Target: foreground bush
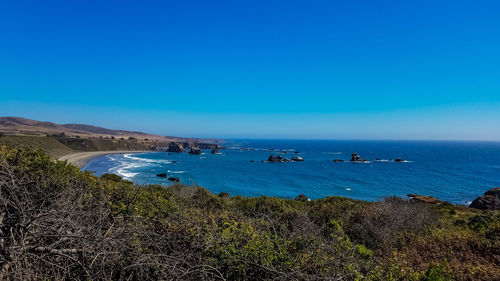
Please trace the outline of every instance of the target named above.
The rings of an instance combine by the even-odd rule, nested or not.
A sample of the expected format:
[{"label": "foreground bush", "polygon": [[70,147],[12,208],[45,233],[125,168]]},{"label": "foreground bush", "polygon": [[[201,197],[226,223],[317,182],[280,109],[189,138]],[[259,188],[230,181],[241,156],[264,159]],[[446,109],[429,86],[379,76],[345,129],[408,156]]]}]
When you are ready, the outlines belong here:
[{"label": "foreground bush", "polygon": [[42,151],[18,148],[3,147],[0,151],[0,279],[11,280],[173,280],[266,280],[270,279],[287,280],[499,280],[499,215],[493,212],[473,213],[452,206],[440,207],[410,203],[397,198],[390,198],[382,202],[370,203],[337,197],[303,202],[266,197],[250,198],[240,197],[219,197],[202,188],[178,184],[166,188],[158,185],[138,186],[115,175],[104,175],[99,178],[66,163],[52,160]]}]

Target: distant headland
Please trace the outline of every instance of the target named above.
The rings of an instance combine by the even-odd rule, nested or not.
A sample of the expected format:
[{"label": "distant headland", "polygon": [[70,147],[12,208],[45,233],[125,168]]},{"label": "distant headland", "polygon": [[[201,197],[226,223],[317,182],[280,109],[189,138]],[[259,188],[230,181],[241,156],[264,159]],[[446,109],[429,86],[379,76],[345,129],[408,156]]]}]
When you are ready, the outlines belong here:
[{"label": "distant headland", "polygon": [[64,160],[82,168],[91,158],[104,154],[149,151],[168,151],[174,149],[202,148],[207,149],[220,149],[222,140],[212,139],[190,138],[170,136],[164,136],[135,131],[115,130],[84,124],[58,124],[50,122],[33,120],[20,117],[0,117],[0,144],[15,145],[24,145],[43,149],[54,157]]}]

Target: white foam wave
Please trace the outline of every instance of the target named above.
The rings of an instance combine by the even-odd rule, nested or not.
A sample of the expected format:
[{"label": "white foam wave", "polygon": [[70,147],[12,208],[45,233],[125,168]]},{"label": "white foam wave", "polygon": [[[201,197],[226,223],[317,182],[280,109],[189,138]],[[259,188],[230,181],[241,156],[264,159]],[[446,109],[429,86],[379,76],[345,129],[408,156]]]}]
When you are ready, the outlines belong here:
[{"label": "white foam wave", "polygon": [[123,177],[123,178],[127,179],[131,179],[135,177],[135,176],[139,174],[139,173],[130,172],[123,168],[119,168],[121,169],[116,170],[116,173]]},{"label": "white foam wave", "polygon": [[167,170],[168,173],[175,174],[182,174],[186,172],[187,171],[175,171]]},{"label": "white foam wave", "polygon": [[124,154],[123,156],[126,158],[137,161],[145,162],[150,163],[155,163],[170,164],[171,162],[170,160],[162,159],[152,159],[144,158],[133,156],[133,154]]}]

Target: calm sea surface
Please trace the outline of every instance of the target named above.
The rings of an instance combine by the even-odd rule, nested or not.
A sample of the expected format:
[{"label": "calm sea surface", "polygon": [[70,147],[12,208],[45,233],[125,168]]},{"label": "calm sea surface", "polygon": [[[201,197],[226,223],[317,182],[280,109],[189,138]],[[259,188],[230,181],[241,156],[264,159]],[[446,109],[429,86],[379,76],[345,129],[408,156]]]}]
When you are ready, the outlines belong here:
[{"label": "calm sea surface", "polygon": [[[92,160],[83,168],[99,175],[106,173],[114,173],[140,184],[172,184],[164,178],[155,177],[159,173],[165,173],[169,176],[178,177],[183,183],[200,185],[215,193],[227,192],[233,195],[256,196],[264,195],[285,198],[294,198],[302,192],[310,198],[318,198],[335,195],[372,201],[391,195],[405,196],[409,193],[415,193],[434,196],[454,203],[467,204],[490,188],[500,186],[500,142],[426,142],[394,141],[310,141],[288,140],[231,140],[224,144],[229,149],[221,150],[219,154],[212,154],[206,149],[202,155],[179,154],[162,152],[152,153],[105,155]],[[302,156],[305,162],[277,163],[259,162],[267,159],[270,154],[278,155],[283,150],[287,151],[286,157]],[[370,159],[370,163],[333,163],[333,159],[349,160],[352,152],[356,152],[363,158]],[[378,158],[382,160],[395,159],[399,157],[404,159],[408,162],[374,161]],[[244,150],[240,148],[250,148],[255,150]],[[279,151],[268,151],[275,148]],[[293,154],[297,150],[301,154]]]}]

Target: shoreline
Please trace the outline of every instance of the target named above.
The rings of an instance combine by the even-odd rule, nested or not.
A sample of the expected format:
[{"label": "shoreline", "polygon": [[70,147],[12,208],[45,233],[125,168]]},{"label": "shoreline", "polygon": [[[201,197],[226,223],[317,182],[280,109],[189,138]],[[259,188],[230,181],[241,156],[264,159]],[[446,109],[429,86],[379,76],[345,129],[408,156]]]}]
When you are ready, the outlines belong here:
[{"label": "shoreline", "polygon": [[78,152],[64,155],[58,158],[58,160],[63,161],[67,161],[67,162],[76,166],[81,169],[91,160],[99,156],[111,154],[120,154],[135,153],[139,153],[152,152],[148,150],[117,150],[115,151],[100,151],[82,152]]}]

